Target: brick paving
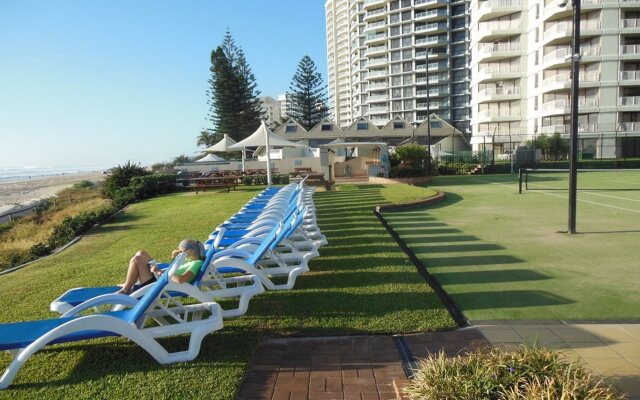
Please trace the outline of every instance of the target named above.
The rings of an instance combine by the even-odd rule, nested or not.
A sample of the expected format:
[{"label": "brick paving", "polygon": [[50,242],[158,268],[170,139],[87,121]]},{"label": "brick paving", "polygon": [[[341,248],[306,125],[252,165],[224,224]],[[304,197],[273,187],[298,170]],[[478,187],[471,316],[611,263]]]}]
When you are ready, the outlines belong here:
[{"label": "brick paving", "polygon": [[348,336],[338,337],[273,339],[267,341],[258,348],[253,363],[239,392],[238,399],[247,400],[252,399],[287,400],[304,399],[379,400],[397,399],[393,386],[393,380],[406,378],[392,337],[386,336]]},{"label": "brick paving", "polygon": [[[402,398],[395,393],[409,382],[406,378],[398,351],[391,336],[346,336],[340,337],[293,338],[272,339],[265,342],[258,348],[252,365],[240,390],[238,400],[290,400],[301,399],[382,400]],[[560,350],[568,357],[579,361],[596,376],[604,379],[628,395],[629,399],[640,400],[640,325],[628,324],[577,324],[543,323],[529,324],[516,322],[509,324],[487,324],[452,331],[427,333],[403,336],[413,357],[420,358],[443,351],[450,356],[488,346],[517,346],[523,342]]]}]

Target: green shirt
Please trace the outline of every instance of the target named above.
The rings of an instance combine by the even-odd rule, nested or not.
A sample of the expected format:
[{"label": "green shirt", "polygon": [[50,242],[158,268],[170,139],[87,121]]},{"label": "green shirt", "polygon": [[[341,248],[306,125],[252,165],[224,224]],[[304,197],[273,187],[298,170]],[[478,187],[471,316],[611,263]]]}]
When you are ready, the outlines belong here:
[{"label": "green shirt", "polygon": [[194,280],[201,268],[203,264],[203,260],[193,260],[195,261],[190,261],[183,264],[176,269],[175,275],[182,276],[188,272],[191,272],[194,276],[187,282],[190,283]]}]

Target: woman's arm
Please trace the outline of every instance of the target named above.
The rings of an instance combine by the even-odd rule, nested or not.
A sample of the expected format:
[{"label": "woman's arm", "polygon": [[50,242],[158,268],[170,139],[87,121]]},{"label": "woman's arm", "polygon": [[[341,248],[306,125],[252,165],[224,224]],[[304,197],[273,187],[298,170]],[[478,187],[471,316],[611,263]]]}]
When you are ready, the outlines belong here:
[{"label": "woman's arm", "polygon": [[195,278],[195,276],[191,271],[187,271],[187,272],[180,276],[176,275],[171,276],[171,280],[176,283],[183,283],[188,282]]}]

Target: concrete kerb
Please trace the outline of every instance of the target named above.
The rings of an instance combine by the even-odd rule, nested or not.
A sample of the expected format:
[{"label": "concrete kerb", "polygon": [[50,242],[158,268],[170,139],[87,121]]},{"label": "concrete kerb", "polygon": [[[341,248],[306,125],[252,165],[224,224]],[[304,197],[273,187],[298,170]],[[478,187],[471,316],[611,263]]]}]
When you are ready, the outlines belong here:
[{"label": "concrete kerb", "polygon": [[429,273],[426,267],[413,251],[400,237],[396,231],[391,227],[381,214],[383,212],[407,210],[426,207],[444,200],[445,196],[445,192],[439,192],[434,196],[413,202],[407,203],[375,206],[373,212],[385,228],[398,244],[403,251],[409,258],[430,287],[434,290],[456,323],[460,327],[469,327],[470,323],[453,300],[434,277]]}]

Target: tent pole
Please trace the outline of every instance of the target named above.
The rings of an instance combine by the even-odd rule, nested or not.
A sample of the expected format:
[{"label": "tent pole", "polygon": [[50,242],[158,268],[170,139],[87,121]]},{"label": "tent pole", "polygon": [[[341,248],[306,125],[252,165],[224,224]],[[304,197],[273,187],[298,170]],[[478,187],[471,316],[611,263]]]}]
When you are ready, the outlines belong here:
[{"label": "tent pole", "polygon": [[260,122],[265,126],[265,140],[266,144],[267,164],[267,180],[268,186],[272,185],[271,173],[270,164],[270,157],[269,136],[269,132],[267,128],[266,130],[266,125],[264,121]]},{"label": "tent pole", "polygon": [[245,166],[246,159],[245,150],[243,150],[241,151],[242,157],[242,172],[245,172],[246,167]]}]

